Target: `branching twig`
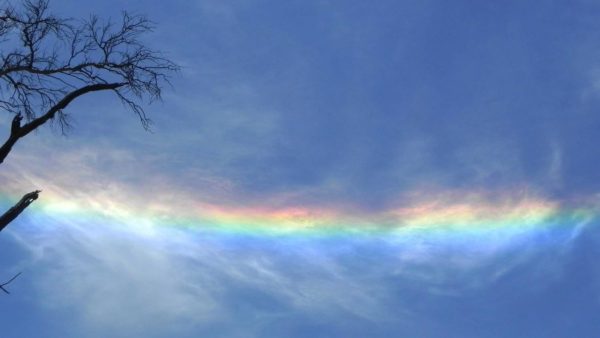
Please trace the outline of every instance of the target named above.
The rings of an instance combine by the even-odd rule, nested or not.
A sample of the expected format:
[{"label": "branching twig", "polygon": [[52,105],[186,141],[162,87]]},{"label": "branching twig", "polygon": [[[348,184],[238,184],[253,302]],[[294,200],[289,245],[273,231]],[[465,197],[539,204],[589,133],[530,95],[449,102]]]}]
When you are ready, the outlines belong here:
[{"label": "branching twig", "polygon": [[[143,103],[161,99],[162,87],[169,82],[169,76],[179,70],[178,66],[159,52],[147,47],[140,37],[153,29],[153,24],[144,17],[123,12],[119,24],[100,20],[95,15],[86,20],[76,20],[58,17],[49,12],[49,0],[24,0],[17,9],[3,2],[0,6],[0,109],[14,114],[8,138],[0,146],[0,163],[1,165],[18,141],[33,131],[49,122],[56,122],[64,132],[69,126],[66,109],[72,102],[82,96],[99,91],[110,92],[139,118],[143,127],[148,130],[151,122],[144,111]],[[0,217],[0,231],[19,215],[24,209],[38,197],[39,190],[25,195],[22,200]]]},{"label": "branching twig", "polygon": [[2,284],[0,284],[0,289],[6,293],[9,294],[11,293],[4,287],[7,286],[9,284],[19,276],[21,275],[21,272],[19,272],[9,280],[6,282]]},{"label": "branching twig", "polygon": [[[15,8],[3,2],[0,6],[0,109],[14,114],[8,138],[0,146],[0,165],[4,161],[18,141],[33,131],[49,122],[56,122],[64,132],[69,126],[66,109],[72,102],[82,96],[100,91],[110,92],[140,119],[142,126],[147,130],[151,122],[145,112],[142,103],[161,99],[162,86],[169,83],[169,76],[178,70],[178,66],[158,52],[147,47],[141,40],[142,34],[153,31],[153,24],[143,16],[123,13],[119,24],[105,21],[93,16],[86,20],[75,20],[50,14],[48,0],[23,0],[20,7]],[[31,198],[23,199],[0,217],[0,231],[13,220],[37,197],[38,191],[28,194]]]},{"label": "branching twig", "polygon": [[153,30],[153,24],[143,16],[123,13],[119,24],[103,21],[95,16],[79,21],[55,16],[48,11],[48,0],[25,0],[21,9],[0,8],[0,108],[22,116],[29,122],[37,120],[45,112],[54,111],[50,119],[60,125],[63,131],[68,125],[62,100],[82,88],[111,88],[113,93],[139,118],[144,128],[148,128],[150,122],[143,109],[142,101],[160,100],[163,85],[169,83],[169,76],[180,68],[160,53],[149,48],[142,42],[141,36]]}]

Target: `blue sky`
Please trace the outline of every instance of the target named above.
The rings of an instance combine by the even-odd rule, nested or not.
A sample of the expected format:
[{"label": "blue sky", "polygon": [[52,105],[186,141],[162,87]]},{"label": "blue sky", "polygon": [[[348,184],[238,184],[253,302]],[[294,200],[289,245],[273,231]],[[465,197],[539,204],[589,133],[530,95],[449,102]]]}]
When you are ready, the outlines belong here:
[{"label": "blue sky", "polygon": [[[93,94],[68,107],[75,126],[66,137],[49,127],[20,142],[0,171],[4,194],[13,199],[30,189],[44,189],[40,201],[0,235],[2,277],[24,272],[10,287],[12,295],[0,297],[4,311],[0,324],[8,337],[495,337],[597,337],[600,303],[598,192],[600,188],[600,2],[594,1],[313,1],[134,1],[72,2],[52,0],[54,12],[82,18],[90,13],[117,18],[122,9],[146,15],[157,24],[146,40],[149,46],[163,51],[183,68],[164,92],[164,101],[147,106],[154,123],[152,133],[145,132],[136,118],[109,94]],[[173,216],[202,204],[232,209],[248,207],[326,209],[360,215],[365,222],[378,223],[379,216],[419,198],[436,200],[436,191],[450,191],[455,203],[469,205],[471,193],[484,191],[486,210],[519,204],[521,200],[546,201],[560,211],[583,207],[591,216],[548,217],[530,229],[492,232],[477,238],[457,231],[456,239],[437,239],[426,234],[399,240],[394,236],[336,238],[232,236],[205,231],[200,220],[193,230],[171,228],[163,218],[138,216],[150,212]],[[0,117],[0,135],[6,135],[11,115]],[[527,218],[519,213],[515,225]]]}]

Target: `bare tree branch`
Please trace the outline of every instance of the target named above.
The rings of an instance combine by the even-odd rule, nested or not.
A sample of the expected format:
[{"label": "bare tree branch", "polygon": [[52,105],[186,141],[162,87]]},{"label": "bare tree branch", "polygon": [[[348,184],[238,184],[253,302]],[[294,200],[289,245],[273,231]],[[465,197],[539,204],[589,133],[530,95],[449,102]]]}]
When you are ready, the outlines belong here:
[{"label": "bare tree branch", "polygon": [[[122,84],[114,94],[139,117],[144,128],[148,128],[149,123],[141,104],[144,99],[151,101],[161,98],[161,86],[168,83],[169,76],[180,68],[160,53],[145,46],[141,39],[142,34],[153,31],[153,24],[144,17],[123,12],[119,25],[108,21],[104,22],[94,16],[81,21],[60,18],[48,13],[48,0],[25,1],[21,12],[11,8],[4,9],[4,15],[0,15],[0,96],[0,107],[15,114],[21,114],[29,121],[33,120],[39,111],[46,111],[56,104],[68,93],[81,87],[96,84]],[[57,112],[57,121],[63,128],[66,123],[63,112],[60,108]]]},{"label": "bare tree branch", "polygon": [[86,86],[73,91],[66,95],[45,113],[22,126],[20,124],[23,115],[19,114],[15,115],[11,127],[11,132],[8,138],[0,148],[0,165],[4,160],[18,140],[44,124],[55,117],[56,113],[65,108],[76,98],[91,92],[106,90],[115,90],[125,84],[122,83],[114,83],[110,84],[95,84]]},{"label": "bare tree branch", "polygon": [[[66,109],[76,99],[84,95],[100,91],[109,91],[139,118],[143,127],[148,130],[150,122],[143,105],[161,99],[162,87],[169,84],[169,76],[180,68],[159,52],[148,48],[142,39],[143,34],[153,31],[154,25],[144,17],[123,12],[118,22],[104,21],[93,15],[85,20],[75,20],[54,15],[49,11],[48,0],[24,0],[18,9],[6,4],[0,5],[0,108],[14,115],[8,137],[0,147],[0,165],[4,161],[18,141],[46,123],[55,121],[64,131],[68,124]],[[0,231],[19,215],[22,211],[38,197],[39,190],[26,195],[0,218]]]},{"label": "bare tree branch", "polygon": [[0,284],[0,289],[6,293],[9,294],[11,293],[4,287],[7,286],[9,284],[19,276],[21,275],[21,272],[19,272],[9,280],[6,282],[2,284]]}]

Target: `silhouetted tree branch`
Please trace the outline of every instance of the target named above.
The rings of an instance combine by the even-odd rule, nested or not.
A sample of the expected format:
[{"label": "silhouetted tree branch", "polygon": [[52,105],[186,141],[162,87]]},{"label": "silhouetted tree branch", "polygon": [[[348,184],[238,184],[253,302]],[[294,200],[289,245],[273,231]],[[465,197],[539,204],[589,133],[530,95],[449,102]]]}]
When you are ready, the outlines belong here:
[{"label": "silhouetted tree branch", "polygon": [[56,114],[63,109],[76,98],[78,97],[94,91],[109,90],[114,90],[125,85],[125,83],[114,83],[104,84],[100,83],[85,86],[71,92],[66,95],[59,101],[55,104],[45,113],[39,117],[35,118],[21,127],[22,115],[19,113],[13,118],[10,135],[0,149],[0,163],[2,163],[17,141],[48,121],[54,118]]},{"label": "silhouetted tree branch", "polygon": [[6,293],[9,294],[11,293],[4,287],[7,286],[9,284],[19,276],[21,275],[21,272],[19,272],[9,280],[6,282],[2,284],[0,284],[0,289]]},{"label": "silhouetted tree branch", "polygon": [[[140,39],[142,35],[153,30],[153,24],[144,17],[123,12],[119,22],[103,21],[94,15],[83,21],[58,17],[49,12],[47,0],[25,0],[18,9],[6,4],[0,10],[0,108],[14,115],[8,137],[0,148],[0,165],[5,160],[18,141],[49,121],[57,122],[63,132],[69,127],[68,116],[65,110],[75,99],[94,92],[105,91],[111,92],[139,118],[143,127],[148,130],[151,122],[142,107],[143,103],[161,99],[162,86],[169,83],[169,76],[178,70],[178,66],[158,52],[147,47]],[[0,232],[39,196],[39,190],[27,194],[10,209],[0,217]]]}]

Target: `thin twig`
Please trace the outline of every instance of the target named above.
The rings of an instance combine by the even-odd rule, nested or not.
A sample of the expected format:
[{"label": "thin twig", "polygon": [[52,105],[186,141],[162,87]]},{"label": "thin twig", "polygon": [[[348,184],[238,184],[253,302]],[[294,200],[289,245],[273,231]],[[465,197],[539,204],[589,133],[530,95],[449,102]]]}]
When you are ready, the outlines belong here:
[{"label": "thin twig", "polygon": [[5,293],[10,294],[10,292],[4,288],[5,286],[9,284],[18,277],[21,273],[22,272],[19,272],[8,281],[0,285],[0,289],[5,292]]}]

